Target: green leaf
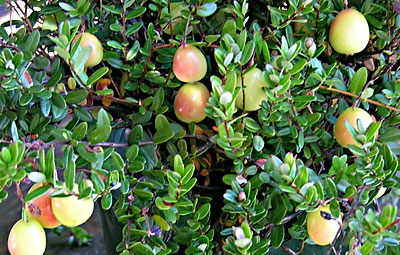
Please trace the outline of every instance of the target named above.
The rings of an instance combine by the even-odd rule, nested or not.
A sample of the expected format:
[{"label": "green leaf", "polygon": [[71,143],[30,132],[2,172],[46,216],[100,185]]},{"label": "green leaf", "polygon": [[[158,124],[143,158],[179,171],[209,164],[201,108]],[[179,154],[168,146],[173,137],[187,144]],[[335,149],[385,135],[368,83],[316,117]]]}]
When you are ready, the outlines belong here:
[{"label": "green leaf", "polygon": [[377,30],[376,33],[377,36],[381,39],[386,42],[389,42],[390,40],[389,35],[387,34],[388,33],[381,30]]},{"label": "green leaf", "polygon": [[[150,144],[148,145],[140,146],[140,153],[145,159],[146,160],[145,167],[149,170],[153,169],[158,163],[158,157],[156,152],[157,146],[154,144]],[[146,141],[150,140],[150,138],[146,133],[142,133],[144,141]]]},{"label": "green leaf", "polygon": [[175,155],[174,160],[174,170],[178,173],[179,173],[180,176],[183,176],[185,172],[185,168],[181,157],[180,155]]},{"label": "green leaf", "polygon": [[367,137],[367,141],[371,142],[375,140],[376,136],[377,135],[382,123],[378,121],[378,122],[373,123],[369,125],[367,129],[368,131],[366,135]]},{"label": "green leaf", "polygon": [[277,249],[278,248],[280,247],[283,242],[285,234],[285,230],[283,225],[276,225],[272,228],[270,237],[272,246]]},{"label": "green leaf", "polygon": [[371,242],[367,240],[362,246],[361,245],[360,251],[362,255],[367,255],[371,253],[371,252],[375,247],[375,245],[371,243]]},{"label": "green leaf", "polygon": [[294,183],[298,189],[302,189],[300,188],[307,183],[309,177],[307,168],[305,167],[300,167],[298,170],[296,177],[294,181]]},{"label": "green leaf", "polygon": [[155,122],[155,126],[157,131],[155,134],[153,139],[155,144],[159,144],[167,141],[172,138],[173,138],[174,134],[173,130],[172,130],[166,117],[162,115],[158,115],[156,118]]},{"label": "green leaf", "polygon": [[49,114],[51,109],[51,105],[50,100],[46,99],[42,99],[40,103],[41,113],[42,111],[43,116],[48,117]]},{"label": "green leaf", "polygon": [[197,181],[197,179],[195,178],[193,178],[188,181],[188,182],[183,185],[182,184],[182,188],[183,192],[181,192],[180,197],[187,193],[188,192],[193,188]]},{"label": "green leaf", "polygon": [[45,175],[47,179],[46,170],[45,156],[45,152],[42,148],[42,150],[40,150],[39,155],[39,168],[42,173],[45,174]]},{"label": "green leaf", "polygon": [[59,5],[63,10],[71,12],[69,11],[76,11],[76,9],[70,5],[62,2],[60,2]]},{"label": "green leaf", "polygon": [[111,24],[110,27],[111,30],[115,32],[121,32],[123,30],[123,26],[119,24]]},{"label": "green leaf", "polygon": [[19,140],[19,136],[17,127],[15,123],[15,121],[13,121],[11,125],[11,136],[13,141],[15,141]]},{"label": "green leaf", "polygon": [[123,46],[118,42],[114,40],[109,40],[111,41],[107,41],[107,45],[111,47],[116,49],[123,50]]},{"label": "green leaf", "polygon": [[154,196],[152,192],[142,189],[136,188],[134,190],[134,194],[139,197],[146,200],[152,199],[153,197]]},{"label": "green leaf", "polygon": [[155,201],[155,203],[158,209],[161,210],[166,211],[164,210],[169,210],[171,207],[168,205],[164,204],[162,198],[158,197],[157,197]]},{"label": "green leaf", "polygon": [[65,109],[66,107],[66,103],[64,99],[59,93],[54,92],[52,93],[52,97],[51,99],[53,104],[57,107],[61,109]]},{"label": "green leaf", "polygon": [[105,142],[108,138],[112,130],[111,126],[103,126],[97,128],[91,132],[89,134],[87,138],[89,142],[93,145],[98,143]]},{"label": "green leaf", "polygon": [[75,181],[76,168],[75,161],[71,160],[68,164],[65,171],[64,172],[64,179],[66,184],[66,188],[70,191],[73,191],[74,187]]},{"label": "green leaf", "polygon": [[27,53],[33,54],[37,49],[39,45],[40,38],[40,34],[39,30],[34,30],[28,37],[26,41],[24,46],[24,50],[28,52]]},{"label": "green leaf", "polygon": [[128,20],[133,19],[138,17],[144,13],[146,12],[146,8],[144,7],[140,7],[138,8],[133,10],[126,15],[126,19]]},{"label": "green leaf", "polygon": [[236,87],[237,77],[235,72],[229,72],[226,77],[226,83],[224,87],[224,91],[231,92],[229,93],[233,94]]},{"label": "green leaf", "polygon": [[78,50],[75,54],[76,56],[76,53],[79,53],[77,57],[73,56],[72,61],[73,59],[73,65],[79,77],[80,75],[81,77],[83,72],[84,74],[84,70],[85,64],[89,58],[90,54],[91,54],[92,48],[91,46],[87,46],[80,50],[80,51]]},{"label": "green leaf", "polygon": [[25,178],[27,173],[26,172],[23,168],[22,170],[17,171],[15,175],[12,176],[11,180],[15,182],[20,182]]},{"label": "green leaf", "polygon": [[[53,74],[49,80],[48,81],[46,85],[48,87],[52,87],[56,85],[61,79],[62,78],[62,74],[61,72],[59,73]],[[42,92],[43,94],[45,91]],[[60,108],[62,109],[66,108],[64,107],[65,108]],[[46,92],[50,92],[48,91],[46,91]]]},{"label": "green leaf", "polygon": [[206,34],[205,39],[206,42],[211,44],[212,43],[216,42],[221,36],[222,35],[207,35]]},{"label": "green leaf", "polygon": [[324,181],[325,190],[329,198],[332,197],[338,197],[338,192],[336,186],[336,185],[332,179],[330,178],[326,178]]},{"label": "green leaf", "polygon": [[154,253],[152,249],[151,249],[149,245],[141,243],[142,242],[137,242],[129,246],[129,250],[131,250],[132,251],[134,255],[153,255]]},{"label": "green leaf", "polygon": [[186,184],[190,181],[193,176],[195,169],[194,165],[192,164],[190,165],[188,165],[185,167],[184,174],[180,176],[182,176],[181,182],[182,184]]},{"label": "green leaf", "polygon": [[87,146],[81,142],[76,148],[77,151],[80,156],[84,159],[89,162],[94,163],[97,161],[97,158],[95,153],[88,152],[85,147]]},{"label": "green leaf", "polygon": [[74,128],[72,135],[72,139],[79,141],[83,139],[86,135],[88,129],[88,125],[87,122],[82,122]]},{"label": "green leaf", "polygon": [[207,204],[203,204],[196,212],[193,217],[193,220],[198,221],[204,219],[210,212],[211,206],[208,202]]},{"label": "green leaf", "polygon": [[132,34],[138,32],[143,25],[143,22],[139,21],[141,22],[138,22],[128,27],[127,31],[126,32],[127,36]]},{"label": "green leaf", "polygon": [[104,210],[109,210],[111,208],[112,204],[112,194],[110,193],[106,193],[108,194],[105,194],[101,200],[101,205]]},{"label": "green leaf", "polygon": [[[357,133],[358,133],[356,129],[346,120],[345,121],[345,125],[347,129],[353,138],[354,139],[357,141]],[[357,125],[359,122],[360,121],[357,121]]]},{"label": "green leaf", "polygon": [[97,95],[109,95],[113,93],[113,90],[111,89],[102,89],[104,90],[99,90],[95,92]]},{"label": "green leaf", "polygon": [[29,104],[32,100],[33,99],[33,95],[32,93],[25,91],[19,99],[19,103],[21,106],[25,106]]},{"label": "green leaf", "polygon": [[265,62],[269,63],[270,61],[270,54],[268,45],[264,40],[262,47],[262,48],[263,55]]},{"label": "green leaf", "polygon": [[105,185],[103,181],[99,175],[95,172],[93,173],[92,173],[90,177],[93,183],[93,185],[96,191],[99,192],[99,193],[104,191],[105,187]]},{"label": "green leaf", "polygon": [[56,168],[55,167],[55,151],[54,147],[51,147],[48,151],[45,159],[45,163],[46,167],[45,166],[46,171],[45,174],[47,179],[51,179],[54,176]]},{"label": "green leaf", "polygon": [[156,110],[157,112],[161,108],[164,101],[165,96],[163,88],[159,88],[156,92],[154,96],[154,97],[151,109],[152,111]]},{"label": "green leaf", "polygon": [[51,186],[43,186],[36,189],[25,196],[24,201],[27,203],[31,202],[31,201],[36,199],[39,198],[47,193],[51,188]]},{"label": "green leaf", "polygon": [[129,162],[133,162],[136,158],[137,157],[139,152],[139,148],[138,145],[131,145],[126,152],[126,158]]},{"label": "green leaf", "polygon": [[147,236],[147,231],[138,229],[130,229],[130,232],[132,236],[143,236],[143,237]]},{"label": "green leaf", "polygon": [[[39,68],[47,68],[45,67],[50,66],[50,60],[44,57],[36,57],[35,62],[35,66],[37,66]],[[20,53],[22,53],[21,51]]]},{"label": "green leaf", "polygon": [[55,50],[58,54],[60,56],[65,60],[71,59],[70,58],[70,54],[65,50],[57,46],[54,48]]},{"label": "green leaf", "polygon": [[271,217],[272,223],[273,223],[277,225],[280,224],[281,220],[286,216],[287,210],[284,203],[282,196],[277,192],[273,192],[271,195],[271,202],[272,208],[271,213],[272,219]]},{"label": "green leaf", "polygon": [[383,226],[381,227],[385,228],[391,224],[396,218],[397,213],[397,209],[396,206],[388,205],[386,205],[383,209],[379,216],[379,223]]},{"label": "green leaf", "polygon": [[88,94],[88,91],[83,89],[79,89],[81,90],[75,90],[70,92],[66,95],[65,100],[68,104],[76,104],[80,103],[85,100]]},{"label": "green leaf", "polygon": [[257,135],[256,134],[253,138],[253,146],[256,151],[261,151],[264,147],[264,141],[262,137]]},{"label": "green leaf", "polygon": [[39,172],[32,172],[28,174],[28,179],[36,183],[41,183],[45,181],[46,179],[46,177],[43,173]]},{"label": "green leaf", "polygon": [[215,3],[207,3],[203,5],[198,7],[198,15],[202,17],[207,17],[213,14],[217,9],[217,4]]},{"label": "green leaf", "polygon": [[294,194],[296,193],[296,189],[293,188],[293,187],[283,183],[280,183],[279,186],[279,188],[283,191],[287,193],[291,193]]},{"label": "green leaf", "polygon": [[111,153],[112,161],[117,170],[123,170],[125,167],[125,163],[120,154],[116,152]]},{"label": "green leaf", "polygon": [[349,91],[357,95],[362,91],[366,83],[368,75],[368,71],[367,71],[366,67],[360,67],[362,68],[358,69],[351,80],[349,89],[351,90]]},{"label": "green leaf", "polygon": [[228,34],[232,36],[232,37],[236,37],[236,24],[234,20],[232,19],[230,19],[226,21],[223,28],[222,33],[223,37],[226,34]]},{"label": "green leaf", "polygon": [[103,127],[109,127],[110,125],[110,120],[107,112],[106,112],[102,107],[98,113],[97,122],[97,124],[96,122],[98,128]]},{"label": "green leaf", "polygon": [[107,67],[102,67],[94,72],[89,78],[86,83],[87,86],[89,87],[97,81],[106,74],[109,70],[109,68]]},{"label": "green leaf", "polygon": [[158,215],[153,215],[153,219],[156,224],[164,231],[168,231],[170,230],[170,226],[169,226],[167,221],[162,217]]},{"label": "green leaf", "polygon": [[300,95],[302,96],[297,96],[293,98],[294,102],[298,103],[307,104],[311,102],[316,100],[316,97],[315,96],[307,95]]},{"label": "green leaf", "polygon": [[307,60],[305,59],[301,59],[295,64],[294,65],[290,71],[290,74],[293,75],[294,75],[301,71],[307,63]]},{"label": "green leaf", "polygon": [[91,121],[92,119],[92,118],[91,114],[87,111],[86,111],[81,107],[76,107],[74,110],[74,114],[75,116],[83,121]]},{"label": "green leaf", "polygon": [[246,65],[247,63],[252,57],[254,53],[255,48],[255,44],[253,40],[247,42],[245,47],[242,53],[242,58],[241,56],[240,63],[242,65]]},{"label": "green leaf", "polygon": [[132,60],[137,54],[140,48],[140,44],[139,41],[135,41],[132,47],[132,49],[131,47],[127,53],[127,57],[126,57],[128,61]]},{"label": "green leaf", "polygon": [[400,140],[400,129],[391,127],[388,127],[386,131],[379,135],[379,141],[383,143],[396,142]]}]

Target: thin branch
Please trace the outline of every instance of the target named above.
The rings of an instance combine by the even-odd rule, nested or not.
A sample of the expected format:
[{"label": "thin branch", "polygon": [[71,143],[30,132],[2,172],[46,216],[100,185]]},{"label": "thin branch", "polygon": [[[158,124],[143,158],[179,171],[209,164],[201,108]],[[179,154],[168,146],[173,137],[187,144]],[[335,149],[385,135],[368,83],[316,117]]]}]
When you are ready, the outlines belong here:
[{"label": "thin branch", "polygon": [[126,44],[127,40],[126,33],[126,13],[125,4],[125,0],[121,0],[122,8],[122,24],[123,28],[122,33],[124,46],[123,47],[123,53],[124,63],[128,62],[127,61],[127,51]]},{"label": "thin branch", "polygon": [[123,99],[112,97],[111,97],[108,95],[100,95],[98,96],[93,96],[93,99],[98,100],[102,100],[104,96],[105,97],[108,99],[109,99],[114,102],[127,104],[132,105],[133,105],[137,106],[141,104],[135,102]]},{"label": "thin branch", "polygon": [[285,252],[286,252],[291,255],[296,255],[296,253],[294,251],[284,244],[281,245],[281,246]]},{"label": "thin branch", "polygon": [[[46,149],[52,147],[57,144],[66,145],[70,143],[67,141],[57,141],[57,140],[52,142],[46,143],[44,141],[38,140],[31,143],[25,143],[26,148],[27,147],[32,148],[35,150]],[[127,143],[104,142],[103,142],[95,144],[91,144],[90,142],[86,141],[80,141],[77,143],[87,144],[85,145],[92,146],[114,147],[127,147],[130,145]],[[215,144],[210,142],[209,137],[204,135],[184,135],[183,138],[194,138],[206,141],[211,144],[207,146],[211,146]],[[138,143],[138,146],[152,145],[155,143],[152,141],[142,141]],[[10,144],[14,142],[12,141],[1,139],[0,144]]]},{"label": "thin branch", "polygon": [[283,224],[288,222],[299,215],[305,212],[304,210],[299,210],[301,211],[298,211],[292,214],[287,216],[281,220],[282,225]]},{"label": "thin branch", "polygon": [[[122,98],[122,96],[117,85],[113,79],[111,75],[111,72],[107,72],[107,75],[111,82],[111,83],[116,91],[119,97]],[[107,66],[103,63],[105,62],[102,62],[103,67],[105,67]],[[107,97],[109,96],[107,95],[106,95]]]},{"label": "thin branch", "polygon": [[29,19],[25,14],[24,16],[24,11],[22,9],[19,5],[17,1],[15,2],[14,2],[17,8],[21,13],[20,15],[18,12],[18,14],[23,20],[27,25],[29,28],[31,33],[34,30],[32,25]]},{"label": "thin branch", "polygon": [[9,44],[5,41],[1,40],[3,41],[0,41],[0,46],[2,47],[11,49],[17,52],[20,52],[20,50],[17,46]]},{"label": "thin branch", "polygon": [[[173,44],[169,43],[171,44],[163,44],[156,46],[153,47],[153,51],[156,51],[160,49],[167,48],[177,47],[177,45]],[[202,47],[215,48],[220,48],[220,46],[219,45],[211,44],[207,44]]]},{"label": "thin branch", "polygon": [[145,65],[143,70],[142,75],[139,81],[138,85],[140,86],[143,82],[145,78],[145,76],[147,72],[148,67],[151,59],[151,57],[154,51],[153,46],[150,51],[149,55],[146,60]]},{"label": "thin branch", "polygon": [[182,47],[185,48],[186,46],[186,41],[188,32],[189,24],[190,24],[191,12],[193,10],[190,10],[187,20],[184,33],[183,36],[182,43]]},{"label": "thin branch", "polygon": [[[323,85],[322,84],[319,88],[321,89],[330,91],[338,93],[349,96],[354,98],[358,98],[358,95],[356,95],[350,92],[340,90],[333,88],[328,87]],[[400,109],[390,106],[385,105],[381,103],[370,99],[366,99],[367,102],[372,104],[386,108],[400,113]]]},{"label": "thin branch", "polygon": [[[12,21],[12,9],[10,9],[9,16],[9,23],[10,33],[10,37],[13,37]],[[11,4],[11,0],[8,0],[8,6],[12,6]]]}]

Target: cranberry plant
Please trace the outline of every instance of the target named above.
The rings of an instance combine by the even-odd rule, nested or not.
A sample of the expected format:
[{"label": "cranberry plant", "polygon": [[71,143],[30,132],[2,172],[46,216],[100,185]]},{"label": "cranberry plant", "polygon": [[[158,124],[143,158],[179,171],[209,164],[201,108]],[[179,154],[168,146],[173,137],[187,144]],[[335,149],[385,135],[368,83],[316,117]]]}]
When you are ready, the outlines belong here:
[{"label": "cranberry plant", "polygon": [[[21,18],[0,25],[0,202],[2,207],[7,205],[7,190],[14,187],[25,204],[53,189],[53,197],[61,196],[78,182],[80,198],[92,196],[104,210],[110,210],[122,226],[121,241],[113,248],[120,254],[400,254],[397,205],[400,192],[399,164],[400,146],[400,51],[400,2],[379,0],[293,0],[285,1],[263,0],[130,0],[28,1],[0,0]],[[184,123],[174,113],[174,98],[184,84],[175,73],[174,55],[178,48],[194,48],[201,64],[193,60],[180,64],[179,72],[201,73],[200,80],[211,93],[204,111],[207,117],[203,121]],[[346,7],[362,12],[368,22],[370,38],[365,49],[353,55],[338,54],[329,44],[329,29],[335,16]],[[310,240],[306,223],[308,213],[328,204],[331,212],[320,213],[324,220],[342,219],[330,245],[320,246]],[[349,132],[355,143],[344,148],[335,140],[334,127],[339,115],[350,107],[364,109],[375,121],[366,128],[359,119],[354,127],[346,121],[344,132]],[[45,188],[24,197],[19,188],[31,182],[42,182]],[[92,34],[99,42],[77,34]],[[187,110],[202,104],[183,105]],[[26,208],[22,207],[22,216],[26,217]]]}]

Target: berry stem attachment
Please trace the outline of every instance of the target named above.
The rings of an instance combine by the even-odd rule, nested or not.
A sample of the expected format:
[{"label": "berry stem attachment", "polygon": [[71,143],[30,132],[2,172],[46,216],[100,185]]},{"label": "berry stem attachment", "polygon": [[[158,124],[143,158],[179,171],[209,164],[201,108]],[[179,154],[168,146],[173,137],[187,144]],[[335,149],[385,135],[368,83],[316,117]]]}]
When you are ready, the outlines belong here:
[{"label": "berry stem attachment", "polygon": [[186,46],[186,42],[188,31],[189,26],[190,22],[191,14],[192,9],[189,13],[186,24],[185,30],[182,41],[182,47],[185,48]]},{"label": "berry stem attachment", "polygon": [[22,207],[21,217],[24,222],[28,222],[28,219],[27,214],[25,208],[25,206],[26,208],[24,199],[20,186],[20,182],[16,182],[16,191],[17,197],[18,197],[20,201],[21,199]]}]

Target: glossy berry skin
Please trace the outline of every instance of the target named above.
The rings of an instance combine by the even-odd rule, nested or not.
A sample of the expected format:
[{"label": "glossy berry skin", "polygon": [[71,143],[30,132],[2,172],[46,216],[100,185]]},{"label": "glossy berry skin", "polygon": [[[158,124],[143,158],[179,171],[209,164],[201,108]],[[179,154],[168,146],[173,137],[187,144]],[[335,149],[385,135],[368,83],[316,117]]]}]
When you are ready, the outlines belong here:
[{"label": "glossy berry skin", "polygon": [[[73,227],[78,226],[86,222],[91,216],[94,210],[94,203],[92,198],[80,199],[79,200],[77,196],[73,195],[68,197],[62,197],[52,198],[52,206],[53,212],[56,218],[64,225],[69,227]],[[74,189],[74,193],[78,193],[78,186],[79,185],[75,184]]]},{"label": "glossy berry skin", "polygon": [[174,56],[173,61],[173,71],[176,77],[181,81],[190,83],[198,81],[202,79],[206,75],[207,69],[207,64],[206,59],[200,50],[196,47],[192,45],[186,45],[184,49],[182,45],[179,47]]},{"label": "glossy berry skin", "polygon": [[[49,192],[42,196],[34,200],[33,200],[27,204],[27,208],[28,216],[36,220],[45,228],[55,228],[61,225],[61,224],[56,218],[54,215],[52,210],[51,199],[49,196],[51,194],[51,190]],[[40,215],[38,216],[34,216],[30,213],[29,206],[30,206],[35,204],[38,208],[32,207],[35,209],[33,210],[38,209],[40,210]],[[42,186],[42,184],[36,183],[36,184],[32,186],[28,193],[28,194],[40,187]]]},{"label": "glossy berry skin", "polygon": [[370,124],[374,122],[372,116],[367,112],[362,109],[349,107],[339,115],[339,116],[334,127],[334,134],[338,143],[343,147],[347,147],[349,145],[362,146],[353,139],[344,122],[347,121],[358,131],[357,124],[357,119],[360,119],[364,129],[366,129]]},{"label": "glossy berry skin", "polygon": [[204,109],[207,103],[210,96],[208,89],[201,83],[196,83],[192,84],[186,84],[180,88],[175,98],[174,103],[174,111],[176,116],[180,121],[188,123],[192,122],[199,122],[203,120],[206,116]]},{"label": "glossy berry skin", "polygon": [[80,45],[82,49],[86,47],[91,47],[92,49],[88,59],[86,63],[85,62],[85,67],[93,67],[97,65],[102,61],[103,57],[103,48],[100,41],[99,41],[97,37],[89,33],[82,33],[84,34],[80,34],[76,35],[73,41],[73,45],[81,36],[83,36],[81,42],[80,40]]},{"label": "glossy berry skin", "polygon": [[315,244],[323,246],[327,245],[332,243],[336,235],[340,228],[340,224],[342,221],[340,216],[336,221],[333,217],[329,220],[321,216],[321,211],[331,214],[330,210],[329,205],[325,206],[320,206],[316,211],[308,213],[307,218],[307,230],[310,238]]},{"label": "glossy berry skin", "polygon": [[[258,68],[254,68],[248,72],[243,76],[243,80],[245,88],[245,111],[255,111],[259,109],[261,104],[263,100],[269,100],[267,95],[262,88],[268,86],[262,75],[262,71]],[[236,99],[236,106],[242,109],[243,107],[243,93],[241,89]],[[242,86],[242,80],[240,75],[237,80],[237,86]]]},{"label": "glossy berry skin", "polygon": [[8,249],[11,255],[40,255],[44,254],[46,247],[46,237],[44,229],[38,221],[29,218],[27,222],[20,220],[13,226],[9,234],[8,241]]},{"label": "glossy berry skin", "polygon": [[334,19],[331,25],[329,35],[329,39],[330,43],[336,52],[343,54],[349,55],[360,52],[367,46],[370,36],[368,23],[365,17],[361,13],[354,9],[345,9],[338,14]]}]

